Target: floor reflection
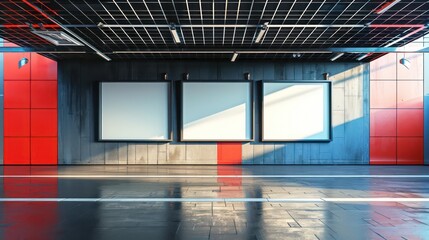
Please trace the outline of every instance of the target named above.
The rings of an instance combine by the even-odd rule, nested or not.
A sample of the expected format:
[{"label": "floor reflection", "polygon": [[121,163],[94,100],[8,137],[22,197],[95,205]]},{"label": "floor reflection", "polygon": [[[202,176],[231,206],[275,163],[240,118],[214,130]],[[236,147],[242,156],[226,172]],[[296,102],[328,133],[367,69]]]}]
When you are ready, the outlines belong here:
[{"label": "floor reflection", "polygon": [[[307,199],[387,197],[398,198],[424,198],[429,196],[429,178],[365,178],[269,178],[263,177],[249,178],[248,175],[279,174],[315,174],[315,168],[270,167],[209,166],[129,167],[86,167],[3,167],[1,198],[59,198],[117,199],[111,202],[88,202],[84,201],[62,202],[10,202],[0,201],[0,239],[193,239],[393,239],[402,237],[406,239],[423,239],[429,235],[429,202],[345,202],[303,201]],[[325,166],[319,168],[319,173],[346,174],[423,174],[428,171],[428,167],[375,169],[366,166],[344,167]],[[157,198],[174,200],[150,202],[146,201],[124,202],[123,198]],[[37,175],[80,175],[81,176],[65,178],[36,178]],[[267,202],[260,199],[305,199],[290,202]],[[205,201],[198,201],[207,198],[228,200]],[[131,175],[137,175],[129,178],[112,176]],[[9,177],[17,175],[26,175],[34,177]],[[173,199],[187,199],[181,203]],[[105,175],[97,178],[90,178],[95,175]],[[196,177],[191,175],[201,175],[206,177]],[[177,177],[164,177],[172,174]],[[141,178],[140,175],[153,176]]]},{"label": "floor reflection", "polygon": [[[58,202],[38,202],[34,203],[12,202],[2,202],[3,210],[1,216],[2,221],[6,226],[3,230],[1,239],[9,240],[24,239],[55,239],[55,232],[57,228],[58,218]],[[44,198],[56,198],[58,195],[58,182],[56,178],[3,178],[3,190],[2,192],[3,198],[19,198],[23,197]],[[40,173],[39,168],[26,166],[24,167],[13,166],[3,167],[3,175],[28,175]],[[53,174],[57,174],[57,167],[48,167],[44,168]]]}]

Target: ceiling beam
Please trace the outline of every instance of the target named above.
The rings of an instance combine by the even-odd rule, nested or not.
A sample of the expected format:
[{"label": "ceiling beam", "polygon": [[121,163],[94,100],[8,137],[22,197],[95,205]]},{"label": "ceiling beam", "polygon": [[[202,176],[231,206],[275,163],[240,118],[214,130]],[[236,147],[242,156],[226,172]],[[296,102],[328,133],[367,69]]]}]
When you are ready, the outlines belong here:
[{"label": "ceiling beam", "polygon": [[[266,24],[268,25],[260,24],[257,25],[253,24],[176,24],[176,27],[183,28],[197,28],[197,27],[201,28],[205,27],[220,28],[247,28],[252,27],[256,28],[265,26],[269,28],[362,28],[367,27],[367,25],[359,24],[352,25],[330,24],[318,24],[314,25],[310,24]],[[165,24],[100,24],[97,26],[104,28],[163,28],[167,28],[171,25]]]},{"label": "ceiling beam", "polygon": [[[231,54],[235,53],[242,54],[276,54],[299,53],[313,53],[317,54],[332,53],[353,53],[357,54],[376,53],[429,53],[429,47],[422,48],[410,47],[377,47],[349,48],[332,48],[310,49],[286,49],[254,50],[250,49],[234,50],[194,50],[190,49],[174,50],[126,50],[122,51],[104,52],[107,54],[174,54]],[[81,51],[60,49],[40,49],[25,47],[0,47],[0,52],[38,52],[61,53],[86,53],[85,51]]]},{"label": "ceiling beam", "polygon": [[153,50],[131,51],[133,50],[125,51],[115,51],[111,53],[115,54],[129,54],[133,53],[138,54],[231,54],[235,53],[242,54],[276,54],[299,53],[313,53],[317,54],[330,53],[429,53],[429,47],[424,48],[398,47],[381,47],[377,48],[373,47],[369,47],[365,48],[335,48],[313,49],[281,49],[277,50],[273,49],[267,50],[254,50],[250,49],[238,50],[189,50],[185,49],[181,50]]}]

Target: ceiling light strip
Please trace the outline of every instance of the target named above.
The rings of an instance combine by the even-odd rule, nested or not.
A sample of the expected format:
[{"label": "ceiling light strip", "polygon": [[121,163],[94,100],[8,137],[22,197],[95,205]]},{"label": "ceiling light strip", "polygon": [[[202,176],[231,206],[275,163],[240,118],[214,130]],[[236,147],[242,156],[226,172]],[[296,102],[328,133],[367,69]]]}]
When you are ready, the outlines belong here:
[{"label": "ceiling light strip", "polygon": [[330,61],[334,61],[343,56],[345,53],[337,53],[335,56],[330,59]]},{"label": "ceiling light strip", "polygon": [[231,57],[231,62],[235,62],[239,54],[236,52],[234,52],[232,58]]},{"label": "ceiling light strip", "polygon": [[393,0],[395,1],[391,1],[384,4],[379,8],[374,11],[378,14],[382,14],[391,8],[395,5],[401,1],[399,0]]},{"label": "ceiling light strip", "polygon": [[26,0],[23,0],[23,2],[32,8],[37,11],[45,17],[59,26],[65,31],[93,50],[100,56],[106,60],[108,61],[112,61],[111,60],[108,56],[104,54],[99,50],[76,34],[72,31],[68,29],[68,28],[64,26],[59,22],[51,17],[42,10],[36,6]]}]

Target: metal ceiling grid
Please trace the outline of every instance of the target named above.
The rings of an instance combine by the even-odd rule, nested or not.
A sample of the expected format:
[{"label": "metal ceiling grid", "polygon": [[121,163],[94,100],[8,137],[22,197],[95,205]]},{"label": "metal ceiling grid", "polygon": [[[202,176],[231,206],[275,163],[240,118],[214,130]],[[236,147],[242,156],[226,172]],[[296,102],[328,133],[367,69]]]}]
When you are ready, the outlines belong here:
[{"label": "metal ceiling grid", "polygon": [[[384,14],[377,14],[373,11],[382,6],[386,0],[311,0],[307,1],[299,0],[230,0],[218,1],[196,0],[87,0],[73,1],[27,0],[98,49],[114,59],[140,58],[183,59],[225,58],[224,54],[189,54],[185,56],[178,54],[111,54],[116,51],[171,50],[245,50],[312,49],[322,49],[344,47],[383,47],[411,32],[417,28],[369,28],[367,24],[429,24],[429,1],[425,0],[401,1]],[[24,1],[0,2],[0,36],[21,46],[44,50],[52,50],[67,51],[72,50],[93,52],[85,47],[54,47],[45,40],[32,34],[26,24],[44,24],[46,29],[55,28],[54,24],[42,14],[27,5]],[[294,60],[289,54],[240,54],[239,59],[275,59]],[[182,44],[175,44],[168,26],[171,22],[177,24]],[[303,54],[301,60],[328,60],[333,54]],[[427,28],[392,45],[401,46],[428,33]],[[265,22],[269,22],[269,27],[260,43],[254,43],[260,27]],[[354,60],[359,54],[346,54],[341,60]],[[70,58],[60,54],[53,54],[53,58]],[[372,54],[367,61],[378,57],[382,54]],[[99,22],[113,27],[96,27]],[[225,54],[227,60],[232,56]],[[329,27],[319,25],[337,25]]]}]

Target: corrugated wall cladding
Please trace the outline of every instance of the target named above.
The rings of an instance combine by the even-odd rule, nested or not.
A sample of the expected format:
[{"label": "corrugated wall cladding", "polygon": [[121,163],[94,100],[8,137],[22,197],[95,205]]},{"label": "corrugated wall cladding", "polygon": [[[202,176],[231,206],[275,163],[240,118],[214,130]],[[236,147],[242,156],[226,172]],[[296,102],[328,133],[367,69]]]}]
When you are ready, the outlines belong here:
[{"label": "corrugated wall cladding", "polygon": [[[59,107],[59,164],[206,164],[229,163],[256,164],[369,164],[369,65],[356,63],[292,63],[270,62],[231,62],[171,61],[147,62],[143,61],[125,62],[102,62],[68,60],[59,63]],[[178,142],[178,121],[173,122],[174,141],[170,143],[153,143],[97,142],[97,82],[102,81],[137,81],[160,80],[162,73],[168,73],[169,79],[180,80],[185,72],[190,73],[190,80],[243,80],[243,73],[250,73],[253,80],[321,80],[323,72],[329,72],[333,83],[332,107],[333,125],[333,141],[328,143],[262,143],[258,141],[242,144],[241,159],[236,145],[221,145],[219,150],[217,143],[186,143]],[[255,138],[259,139],[259,120],[257,116]],[[173,118],[177,119],[176,109],[173,109]],[[255,116],[259,114],[256,107]]]}]

